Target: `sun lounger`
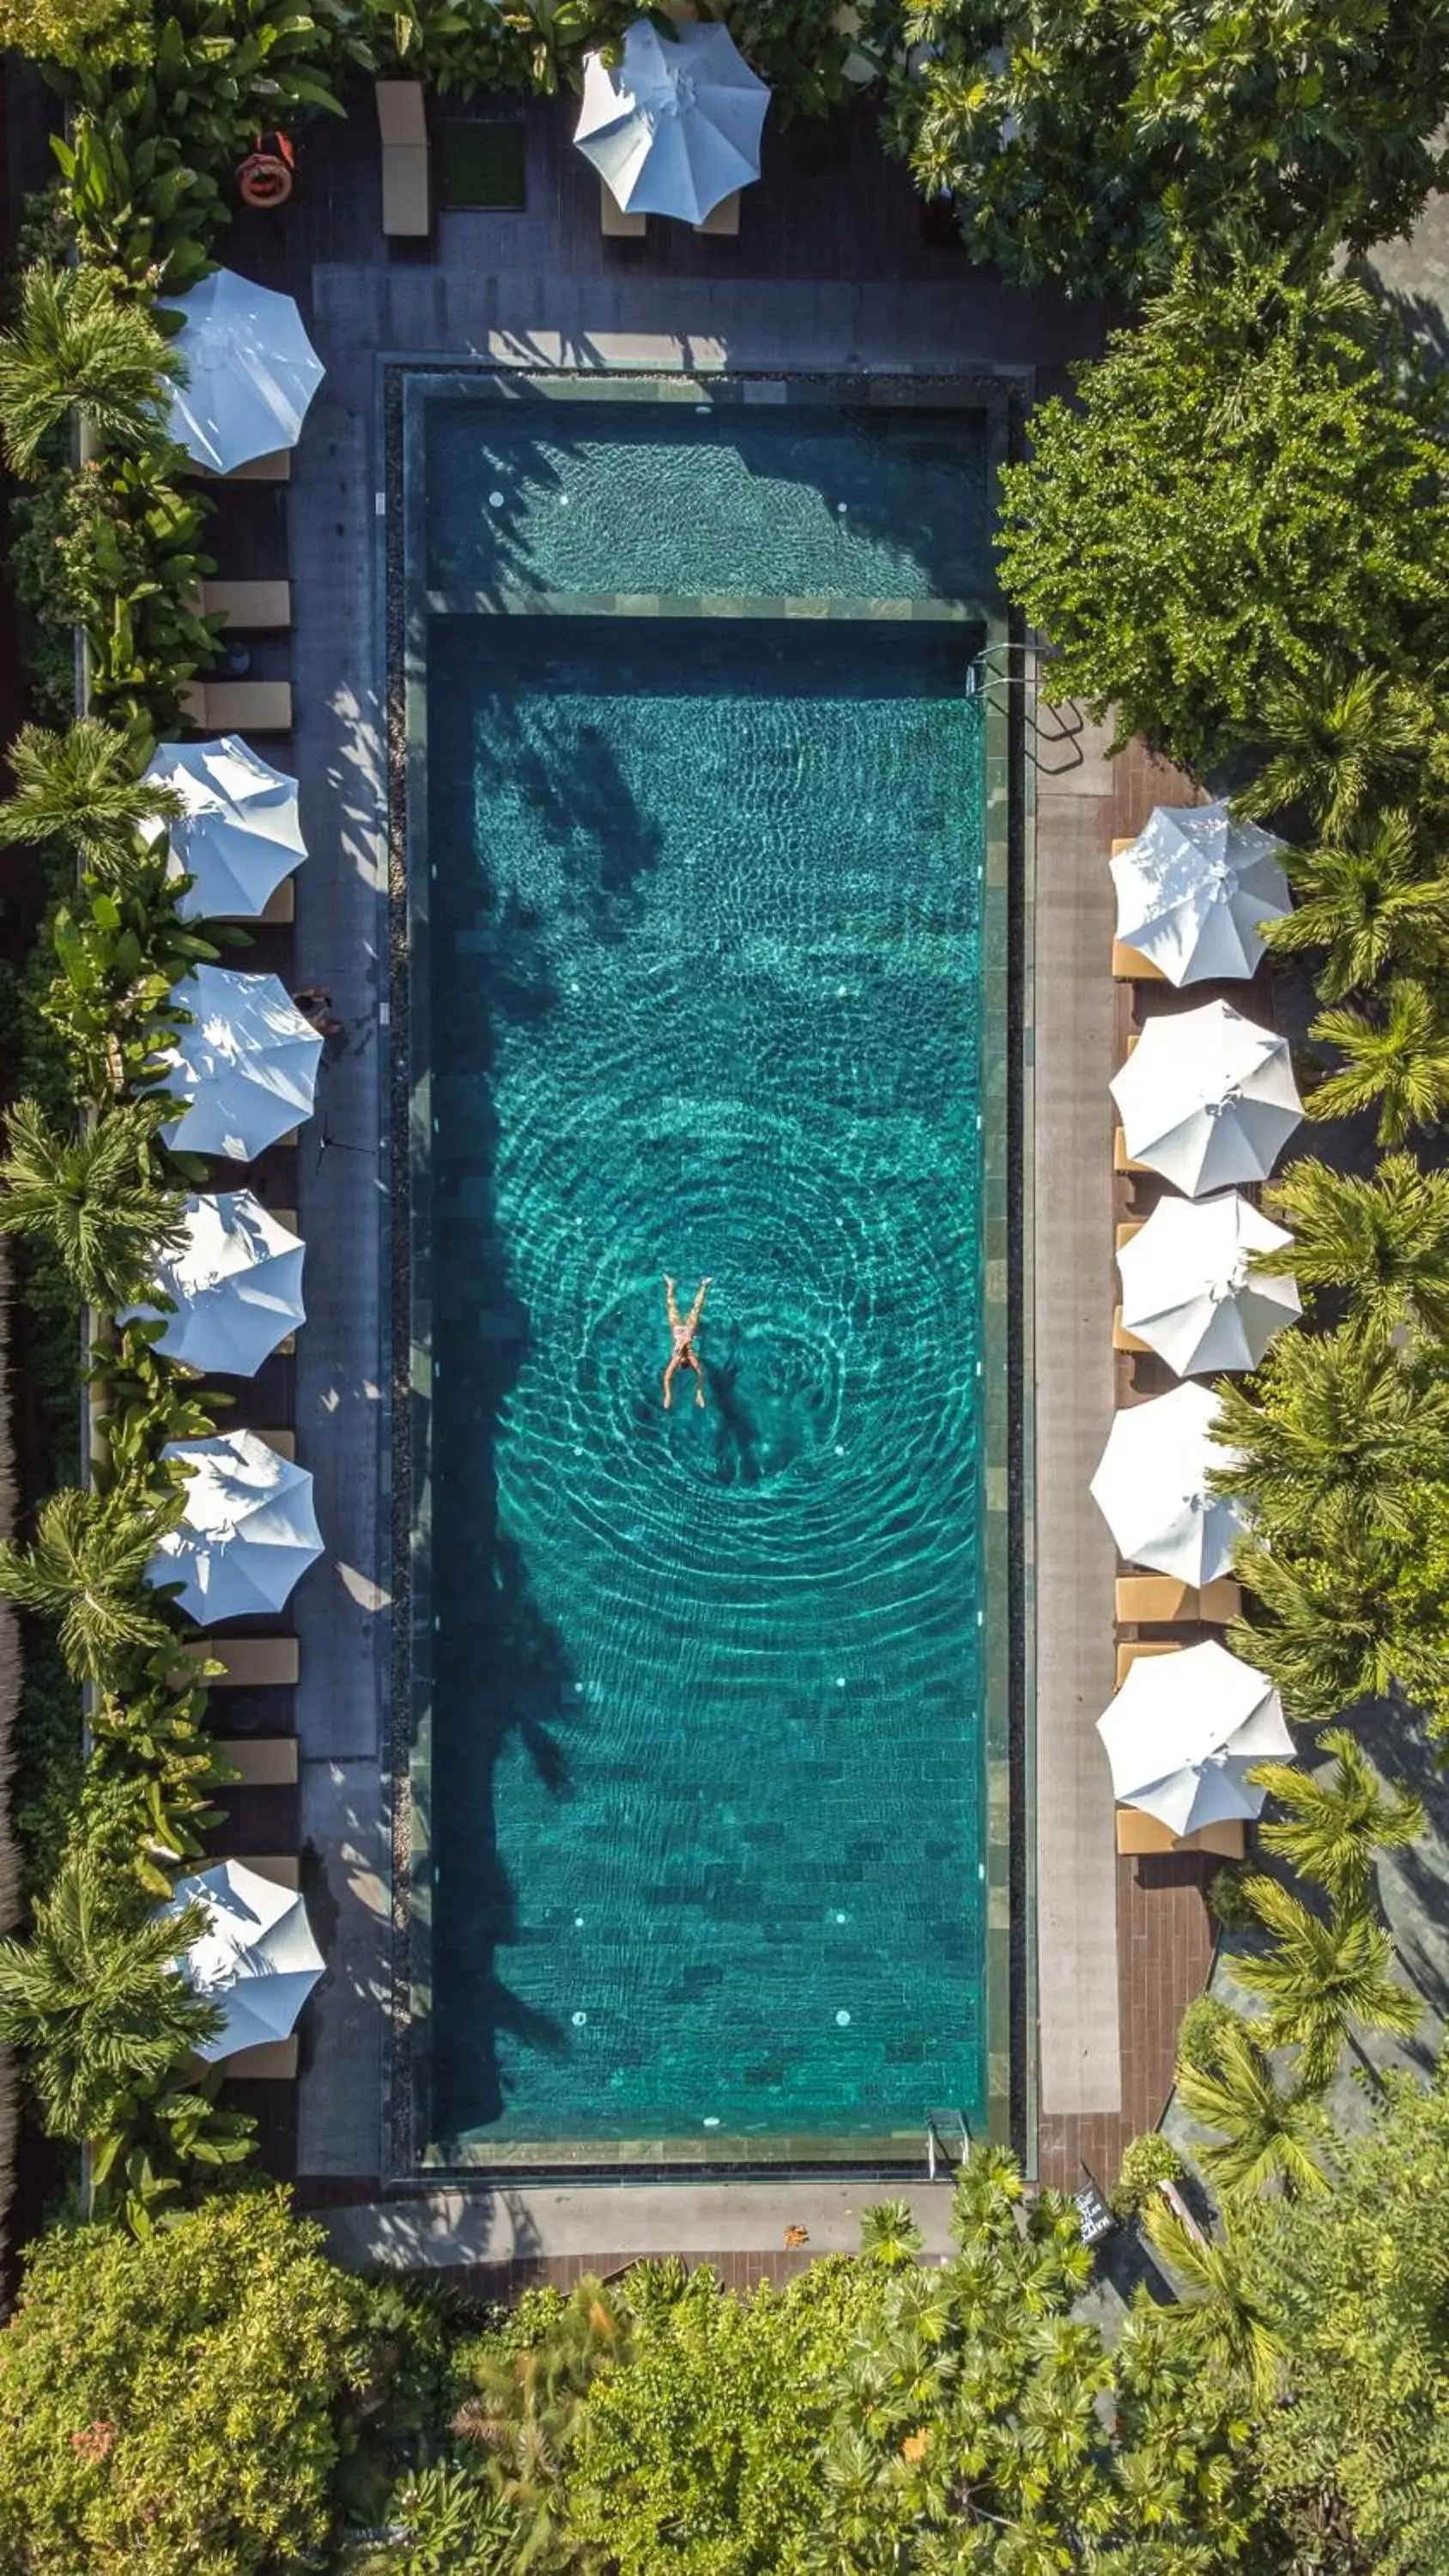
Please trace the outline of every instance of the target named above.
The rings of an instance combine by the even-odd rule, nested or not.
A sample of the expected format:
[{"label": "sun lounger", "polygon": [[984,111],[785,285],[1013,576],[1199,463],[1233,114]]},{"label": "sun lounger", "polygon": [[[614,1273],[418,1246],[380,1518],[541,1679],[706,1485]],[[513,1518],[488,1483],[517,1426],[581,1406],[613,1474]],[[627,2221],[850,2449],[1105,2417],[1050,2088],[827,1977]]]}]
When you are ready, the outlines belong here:
[{"label": "sun lounger", "polygon": [[1227,1819],[1178,1838],[1160,1821],[1131,1806],[1118,1806],[1116,1813],[1116,1848],[1119,1856],[1130,1856],[1210,1854],[1230,1859],[1242,1859],[1246,1846],[1242,1819]]},{"label": "sun lounger", "polygon": [[299,1780],[298,1741],[294,1735],[281,1736],[254,1736],[216,1739],[218,1750],[238,1777],[227,1788],[295,1787]]},{"label": "sun lounger", "polygon": [[217,1636],[188,1642],[182,1651],[190,1662],[218,1661],[225,1667],[221,1673],[212,1676],[207,1687],[218,1690],[295,1686],[299,1679],[299,1646],[296,1637],[256,1636],[234,1637]]},{"label": "sun lounger", "polygon": [[227,1855],[236,1866],[245,1868],[276,1885],[294,1892],[299,1889],[300,1881],[299,1857],[296,1853]]},{"label": "sun lounger", "polygon": [[1142,1229],[1146,1219],[1128,1219],[1117,1223],[1115,1239],[1117,1251],[1121,1251]]},{"label": "sun lounger", "polygon": [[1127,1154],[1124,1131],[1119,1123],[1114,1129],[1113,1166],[1115,1172],[1128,1175],[1149,1173],[1153,1167],[1145,1162],[1132,1160]]},{"label": "sun lounger", "polygon": [[1111,972],[1115,982],[1138,982],[1169,981],[1163,970],[1149,958],[1119,940],[1114,939],[1112,947]]},{"label": "sun lounger", "polygon": [[184,722],[194,729],[213,735],[232,733],[290,732],[294,720],[290,682],[278,680],[206,680],[188,682],[181,693]]},{"label": "sun lounger", "polygon": [[273,2041],[235,2052],[222,2062],[222,2071],[227,2081],[294,2081],[298,2072],[298,2041],[294,2034],[284,2040]]},{"label": "sun lounger", "polygon": [[204,581],[201,585],[202,614],[223,617],[231,626],[250,631],[289,629],[292,623],[291,586],[287,579]]},{"label": "sun lounger", "polygon": [[422,84],[403,80],[374,83],[381,141],[382,231],[389,238],[426,238],[432,230],[432,194],[429,140]]},{"label": "sun lounger", "polygon": [[1115,1612],[1118,1623],[1171,1625],[1195,1622],[1225,1623],[1241,1614],[1241,1587],[1232,1577],[1219,1578],[1199,1589],[1162,1574],[1137,1574],[1117,1578],[1115,1590]]},{"label": "sun lounger", "polygon": [[290,483],[292,467],[292,452],[290,448],[283,448],[249,460],[225,475],[216,474],[213,469],[197,464],[190,469],[204,479],[243,482]]},{"label": "sun lounger", "polygon": [[600,180],[601,228],[603,236],[610,239],[642,239],[647,231],[647,217],[642,214],[631,214],[620,208],[606,182]]},{"label": "sun lounger", "polygon": [[1138,1640],[1118,1643],[1116,1657],[1116,1688],[1121,1688],[1134,1663],[1145,1658],[1177,1653],[1182,1650],[1178,1641],[1160,1640]]},{"label": "sun lounger", "polygon": [[294,1431],[289,1428],[259,1429],[256,1436],[279,1455],[289,1460],[295,1460],[296,1442]]},{"label": "sun lounger", "polygon": [[715,237],[736,237],[740,228],[740,206],[741,192],[736,190],[717,204],[707,217],[693,227],[697,234]]},{"label": "sun lounger", "polygon": [[1145,1355],[1150,1353],[1151,1345],[1125,1328],[1122,1321],[1122,1308],[1119,1302],[1114,1308],[1111,1342],[1114,1351],[1135,1355]]}]

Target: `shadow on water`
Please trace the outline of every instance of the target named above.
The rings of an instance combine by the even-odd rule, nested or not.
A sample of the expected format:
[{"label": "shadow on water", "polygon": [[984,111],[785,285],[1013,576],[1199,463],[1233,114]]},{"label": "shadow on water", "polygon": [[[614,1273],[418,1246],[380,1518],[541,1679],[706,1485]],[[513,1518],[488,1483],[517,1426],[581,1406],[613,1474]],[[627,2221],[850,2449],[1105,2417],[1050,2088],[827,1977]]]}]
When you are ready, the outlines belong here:
[{"label": "shadow on water", "polygon": [[519,2053],[561,2054],[570,2042],[561,2024],[525,2001],[503,1974],[506,1954],[530,1938],[506,1859],[507,1819],[498,1806],[504,1760],[521,1752],[553,1800],[572,1795],[568,1732],[583,1723],[569,1648],[537,1602],[524,1556],[499,1519],[499,1430],[532,1345],[531,1319],[513,1284],[507,1223],[495,1190],[501,1133],[496,1093],[500,1037],[544,1023],[560,1001],[547,950],[551,924],[537,907],[491,881],[476,843],[473,790],[478,763],[502,764],[567,848],[566,899],[581,905],[598,935],[622,936],[639,876],[658,851],[602,741],[580,744],[581,757],[565,772],[481,678],[462,621],[450,621],[449,644],[435,657],[429,737],[451,751],[430,765],[432,1098],[439,1127],[431,1187],[434,1400],[414,1428],[418,1456],[429,1456],[432,1540],[432,1750],[429,1831],[438,1874],[433,1899],[432,1975],[435,2019],[432,2126],[439,2141],[486,2129],[508,2108],[502,2041]]}]

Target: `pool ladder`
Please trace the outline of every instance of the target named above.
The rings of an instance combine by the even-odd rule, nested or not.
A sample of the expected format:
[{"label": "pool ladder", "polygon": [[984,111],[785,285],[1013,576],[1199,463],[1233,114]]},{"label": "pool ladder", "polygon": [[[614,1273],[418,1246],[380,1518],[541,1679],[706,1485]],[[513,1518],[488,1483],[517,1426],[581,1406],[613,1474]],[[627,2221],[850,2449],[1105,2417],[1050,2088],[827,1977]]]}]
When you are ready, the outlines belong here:
[{"label": "pool ladder", "polygon": [[1009,713],[1013,692],[1019,693],[1024,719],[1027,756],[1040,773],[1052,777],[1082,765],[1083,714],[1074,700],[1056,704],[1042,694],[1043,669],[1051,659],[1050,648],[1034,634],[1021,641],[1002,639],[985,646],[968,667],[966,690],[968,697],[981,698],[998,713]]},{"label": "pool ladder", "polygon": [[937,2177],[938,2154],[951,2169],[965,2160],[970,2146],[969,2128],[964,2114],[957,2108],[928,2110],[926,2117],[926,2146],[928,2179],[933,2182]]}]

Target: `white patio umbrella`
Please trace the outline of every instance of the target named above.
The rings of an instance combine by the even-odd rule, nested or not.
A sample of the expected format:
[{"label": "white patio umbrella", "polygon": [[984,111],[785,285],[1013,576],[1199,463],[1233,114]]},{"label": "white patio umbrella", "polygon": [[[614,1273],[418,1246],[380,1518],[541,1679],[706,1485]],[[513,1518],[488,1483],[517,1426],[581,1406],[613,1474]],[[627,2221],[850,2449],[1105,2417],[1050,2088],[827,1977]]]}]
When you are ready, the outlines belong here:
[{"label": "white patio umbrella", "polygon": [[573,140],[597,169],[624,212],[661,215],[698,225],[728,195],[759,176],[761,133],[771,91],[742,59],[725,25],[712,21],[682,24],[676,39],[665,38],[644,18],[627,29],[619,63],[609,66],[597,51],[586,55],[582,107]]},{"label": "white patio umbrella", "polygon": [[1140,1231],[1118,1250],[1124,1328],[1149,1344],[1179,1376],[1254,1368],[1277,1332],[1301,1313],[1301,1302],[1292,1277],[1259,1275],[1253,1268],[1254,1256],[1289,1245],[1293,1238],[1235,1192],[1195,1201],[1174,1197],[1162,1199]]},{"label": "white patio umbrella", "polygon": [[288,2038],[325,1966],[298,1892],[278,1885],[234,1859],[178,1879],[170,1902],[160,1912],[177,1916],[193,1901],[206,1909],[210,1927],[174,1963],[194,1991],[224,2010],[225,2024],[215,2037],[198,2044],[196,2054],[213,2064],[240,2050]]},{"label": "white patio umbrella", "polygon": [[163,307],[183,315],[182,329],[171,344],[184,363],[187,377],[170,392],[168,434],[200,465],[224,475],[257,457],[294,446],[324,369],[309,340],[295,301],[222,267],[180,298],[162,299]]},{"label": "white patio umbrella", "polygon": [[165,1535],[146,1570],[152,1584],[182,1583],[178,1604],[198,1625],[281,1610],[304,1571],[324,1552],[313,1506],[311,1475],[267,1445],[251,1430],[239,1430],[210,1438],[167,1444],[161,1453],[191,1469],[185,1485],[185,1515],[177,1529]]},{"label": "white patio umbrella", "polygon": [[1209,1436],[1221,1408],[1206,1387],[1190,1384],[1117,1413],[1090,1489],[1123,1557],[1199,1588],[1227,1572],[1244,1520],[1236,1502],[1208,1491],[1208,1473],[1230,1466],[1234,1454]]},{"label": "white patio umbrella", "polygon": [[1178,1652],[1136,1661],[1097,1726],[1109,1756],[1115,1797],[1154,1816],[1178,1836],[1226,1819],[1257,1817],[1265,1792],[1248,1784],[1247,1774],[1254,1765],[1272,1757],[1292,1757],[1295,1750],[1278,1693],[1265,1675],[1211,1640]]},{"label": "white patio umbrella", "polygon": [[186,813],[167,827],[157,820],[150,830],[154,840],[168,827],[174,874],[184,873],[195,880],[179,900],[183,916],[257,916],[277,886],[307,855],[299,820],[297,780],[271,766],[238,735],[200,743],[161,744],[145,774],[147,779],[173,788],[183,801]]},{"label": "white patio umbrella", "polygon": [[174,991],[174,997],[193,1015],[169,1061],[164,1085],[184,1104],[183,1113],[163,1133],[176,1150],[248,1162],[312,1112],[322,1038],[297,1009],[276,976],[251,974],[203,964]]},{"label": "white patio umbrella", "polygon": [[1235,817],[1225,799],[1195,808],[1155,807],[1144,831],[1110,864],[1118,900],[1117,937],[1148,958],[1178,987],[1206,979],[1251,977],[1262,957],[1261,923],[1287,914],[1292,898],[1276,854],[1285,844],[1258,826]]},{"label": "white patio umbrella", "polygon": [[1128,1156],[1162,1173],[1190,1196],[1266,1178],[1302,1113],[1286,1040],[1254,1023],[1225,1002],[1213,1001],[1188,1012],[1154,1015],[1110,1087],[1120,1113]]},{"label": "white patio umbrella", "polygon": [[[285,1337],[306,1321],[301,1293],[305,1245],[246,1191],[188,1196],[184,1206],[185,1240],[176,1250],[163,1253],[156,1266],[157,1285],[172,1303],[157,1346],[175,1360],[202,1371],[250,1377]],[[130,1308],[123,1319],[163,1315],[155,1305]]]}]

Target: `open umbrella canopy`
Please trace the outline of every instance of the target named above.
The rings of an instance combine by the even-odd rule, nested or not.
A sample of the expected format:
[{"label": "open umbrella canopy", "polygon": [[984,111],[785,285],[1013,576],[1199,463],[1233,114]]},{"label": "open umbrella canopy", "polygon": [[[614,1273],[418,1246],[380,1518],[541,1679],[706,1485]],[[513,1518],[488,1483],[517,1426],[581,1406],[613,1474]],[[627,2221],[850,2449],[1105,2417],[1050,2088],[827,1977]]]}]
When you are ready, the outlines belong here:
[{"label": "open umbrella canopy", "polygon": [[1302,1311],[1296,1284],[1289,1276],[1257,1276],[1253,1257],[1289,1245],[1292,1236],[1235,1192],[1196,1201],[1163,1197],[1139,1232],[1118,1250],[1123,1326],[1158,1353],[1179,1376],[1254,1368],[1275,1335]]},{"label": "open umbrella canopy", "polygon": [[164,1085],[185,1105],[175,1123],[162,1132],[177,1151],[250,1161],[312,1112],[322,1038],[298,1010],[276,976],[250,974],[203,964],[173,991],[175,1000],[193,1015],[169,1059]]},{"label": "open umbrella canopy", "polygon": [[160,745],[145,778],[176,790],[186,812],[167,827],[158,820],[151,828],[152,839],[168,829],[174,870],[195,880],[180,898],[183,916],[256,917],[278,885],[307,855],[300,828],[297,780],[271,766],[238,735],[197,743]]},{"label": "open umbrella canopy", "polygon": [[674,39],[662,36],[650,22],[641,18],[626,31],[620,62],[610,66],[597,51],[586,55],[583,100],[574,139],[625,212],[661,215],[698,225],[728,195],[759,176],[761,132],[771,92],[741,57],[725,25],[713,21],[683,23]]},{"label": "open umbrella canopy", "polygon": [[1110,1760],[1115,1797],[1152,1815],[1179,1836],[1227,1819],[1257,1817],[1265,1792],[1248,1783],[1251,1767],[1270,1758],[1292,1757],[1295,1750],[1277,1691],[1263,1674],[1211,1640],[1178,1652],[1136,1661],[1097,1726]]},{"label": "open umbrella canopy", "polygon": [[1232,1466],[1233,1453],[1209,1436],[1220,1409],[1216,1398],[1204,1387],[1190,1384],[1117,1413],[1090,1490],[1124,1558],[1199,1588],[1227,1572],[1244,1522],[1235,1500],[1208,1492],[1209,1473]]},{"label": "open umbrella canopy", "polygon": [[226,2022],[215,2037],[198,2044],[196,2054],[213,2063],[242,2050],[287,2038],[325,1967],[299,1893],[276,1884],[234,1859],[178,1879],[170,1903],[160,1911],[178,1916],[194,1901],[206,1910],[208,1929],[174,1963],[194,1991],[223,2010]]},{"label": "open umbrella canopy", "polygon": [[180,298],[162,299],[162,306],[183,316],[181,329],[171,345],[185,365],[185,380],[171,390],[167,433],[200,465],[226,475],[254,458],[296,445],[308,406],[324,373],[293,299],[221,268]]},{"label": "open umbrella canopy", "polygon": [[1233,815],[1225,799],[1198,807],[1156,807],[1142,833],[1110,864],[1118,900],[1117,937],[1150,960],[1178,987],[1206,979],[1251,977],[1262,956],[1260,925],[1291,910],[1291,895],[1276,854],[1284,845],[1275,836]]},{"label": "open umbrella canopy", "polygon": [[1121,1117],[1128,1156],[1162,1173],[1190,1196],[1266,1178],[1302,1113],[1286,1040],[1255,1023],[1221,1000],[1188,1011],[1153,1015],[1110,1087]]},{"label": "open umbrella canopy", "polygon": [[203,1372],[250,1376],[286,1336],[306,1321],[301,1291],[305,1246],[248,1192],[190,1196],[184,1204],[185,1242],[159,1258],[155,1277],[173,1312],[147,1306],[133,1307],[122,1320],[136,1316],[165,1321],[158,1347],[173,1359]]},{"label": "open umbrella canopy", "polygon": [[158,1585],[180,1583],[179,1606],[201,1626],[255,1614],[275,1614],[284,1606],[298,1579],[324,1551],[312,1501],[313,1477],[246,1429],[210,1438],[167,1444],[161,1454],[187,1467],[184,1517],[176,1529],[166,1534],[147,1568],[147,1580]]}]

